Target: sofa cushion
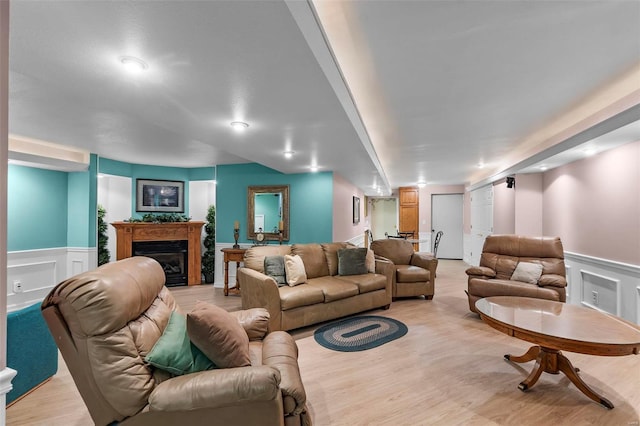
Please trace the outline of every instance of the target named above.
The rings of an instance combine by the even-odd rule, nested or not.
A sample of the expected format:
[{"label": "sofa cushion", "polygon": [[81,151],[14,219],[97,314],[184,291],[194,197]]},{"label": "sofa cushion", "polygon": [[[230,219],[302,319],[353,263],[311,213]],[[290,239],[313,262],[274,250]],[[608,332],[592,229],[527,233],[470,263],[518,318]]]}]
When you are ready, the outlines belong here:
[{"label": "sofa cushion", "polygon": [[321,290],[324,296],[324,302],[326,303],[354,296],[359,294],[359,289],[357,285],[353,283],[338,279],[337,277],[330,277],[320,277],[309,280],[307,285]]},{"label": "sofa cushion", "polygon": [[277,256],[265,256],[264,262],[264,266],[265,274],[274,278],[278,286],[287,285],[286,277],[285,268],[284,256],[275,255]]},{"label": "sofa cushion", "polygon": [[351,283],[352,283],[358,286],[359,292],[361,294],[386,288],[387,276],[379,274],[374,274],[366,273],[368,274],[357,275],[353,275],[336,277],[337,279]]},{"label": "sofa cushion", "polygon": [[302,284],[294,287],[284,286],[279,288],[281,310],[285,311],[290,309],[322,303],[324,302],[324,295],[321,289],[307,285],[309,284]]},{"label": "sofa cushion", "polygon": [[304,264],[307,276],[308,279],[329,275],[329,271],[326,258],[322,246],[319,244],[294,244],[291,249],[291,254],[298,255],[301,257]]},{"label": "sofa cushion", "polygon": [[375,273],[376,271],[375,255],[372,249],[367,249],[366,259],[365,263],[366,263],[368,273]]},{"label": "sofa cushion", "polygon": [[525,282],[531,284],[537,284],[540,277],[542,273],[543,269],[542,265],[535,263],[523,262],[519,262],[514,271],[510,279],[510,280],[517,281]]},{"label": "sofa cushion", "polygon": [[185,316],[175,311],[172,312],[168,322],[162,334],[145,358],[146,362],[155,367],[169,372],[175,375],[181,375],[216,368],[216,365],[201,351],[196,346],[192,344],[187,333],[187,321]]},{"label": "sofa cushion", "polygon": [[411,282],[422,282],[429,281],[430,275],[429,271],[425,269],[418,267],[410,265],[396,265],[396,282],[408,283]]},{"label": "sofa cushion", "polygon": [[198,301],[195,307],[187,316],[187,332],[193,343],[210,359],[221,368],[230,368],[246,366],[250,366],[249,347],[249,338],[239,321],[227,311],[219,307],[209,303]]},{"label": "sofa cushion", "polygon": [[494,279],[470,278],[468,284],[468,293],[478,297],[503,296],[514,296],[540,298],[549,300],[560,301],[560,296],[556,291],[517,281]]},{"label": "sofa cushion", "polygon": [[285,265],[286,281],[289,286],[294,286],[307,282],[307,277],[304,262],[303,264],[301,257],[297,255],[285,255],[284,258]]},{"label": "sofa cushion", "polygon": [[366,262],[367,248],[345,248],[338,250],[338,274],[342,276],[351,275],[359,275],[368,273]]},{"label": "sofa cushion", "polygon": [[332,243],[328,243],[320,244],[324,252],[329,272],[329,275],[333,276],[338,274],[338,257],[337,253],[339,249],[345,248],[349,246],[349,243],[343,242],[336,242]]},{"label": "sofa cushion", "polygon": [[260,246],[250,247],[245,253],[243,262],[244,266],[259,272],[264,273],[264,258],[267,256],[276,256],[280,255],[291,254],[291,246],[285,245],[266,245],[264,246]]}]

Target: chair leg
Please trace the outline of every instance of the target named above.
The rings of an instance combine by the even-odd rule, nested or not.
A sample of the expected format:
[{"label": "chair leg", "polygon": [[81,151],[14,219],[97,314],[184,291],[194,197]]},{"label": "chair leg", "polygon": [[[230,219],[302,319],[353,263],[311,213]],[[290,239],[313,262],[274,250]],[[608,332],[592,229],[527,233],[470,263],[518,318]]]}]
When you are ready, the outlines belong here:
[{"label": "chair leg", "polygon": [[433,299],[433,295],[425,295],[425,300],[431,300]]}]

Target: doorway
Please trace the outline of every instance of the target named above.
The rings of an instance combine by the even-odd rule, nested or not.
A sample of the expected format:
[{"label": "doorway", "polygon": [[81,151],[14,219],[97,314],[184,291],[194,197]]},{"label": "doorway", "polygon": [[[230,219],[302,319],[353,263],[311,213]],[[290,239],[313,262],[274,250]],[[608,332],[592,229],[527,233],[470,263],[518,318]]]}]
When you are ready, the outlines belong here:
[{"label": "doorway", "polygon": [[385,232],[390,235],[397,235],[398,209],[397,198],[371,198],[371,230],[374,240],[386,238]]},{"label": "doorway", "polygon": [[464,254],[463,245],[463,194],[433,194],[431,199],[432,215],[432,252],[433,250],[433,244],[437,232],[442,231],[443,233],[437,252],[437,257],[447,259],[462,259]]}]

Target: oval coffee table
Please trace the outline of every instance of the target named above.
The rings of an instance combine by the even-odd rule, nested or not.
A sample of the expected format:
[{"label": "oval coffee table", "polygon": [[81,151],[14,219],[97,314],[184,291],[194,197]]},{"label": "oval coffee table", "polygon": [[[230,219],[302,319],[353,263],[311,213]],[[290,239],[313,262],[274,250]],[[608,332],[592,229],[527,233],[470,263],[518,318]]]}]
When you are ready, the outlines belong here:
[{"label": "oval coffee table", "polygon": [[520,390],[527,391],[536,383],[542,372],[554,374],[564,373],[574,385],[588,397],[609,409],[614,408],[613,404],[590,388],[578,375],[578,371],[560,351],[564,350],[584,354],[606,356],[620,356],[640,353],[640,328],[621,319],[596,310],[549,300],[506,296],[497,296],[481,299],[476,302],[476,307],[483,321],[498,330],[511,336],[536,344],[521,356],[505,355],[505,360],[520,363],[536,360],[534,368],[527,378],[518,386]]}]

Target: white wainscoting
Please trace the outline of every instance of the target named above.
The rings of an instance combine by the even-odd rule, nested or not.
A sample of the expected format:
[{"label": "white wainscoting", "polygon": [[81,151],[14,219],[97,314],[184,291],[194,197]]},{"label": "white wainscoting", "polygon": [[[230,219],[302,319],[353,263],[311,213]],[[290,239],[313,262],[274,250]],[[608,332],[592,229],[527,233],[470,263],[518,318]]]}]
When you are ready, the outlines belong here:
[{"label": "white wainscoting", "polygon": [[[463,251],[464,249],[463,260],[464,262],[470,265],[473,265],[472,250],[472,241],[471,234],[465,233],[463,235]],[[476,267],[479,264],[475,264]],[[479,260],[479,255],[478,258]]]},{"label": "white wainscoting", "polygon": [[565,251],[565,263],[567,267],[568,294],[567,299],[569,303],[592,307],[620,317],[640,325],[640,288],[638,284],[640,277],[640,266],[622,263]]},{"label": "white wainscoting", "polygon": [[[7,311],[11,312],[42,301],[52,288],[62,281],[76,274],[94,268],[97,263],[97,253],[95,248],[55,248],[7,252]],[[22,291],[14,292],[14,281],[20,281]]]}]

